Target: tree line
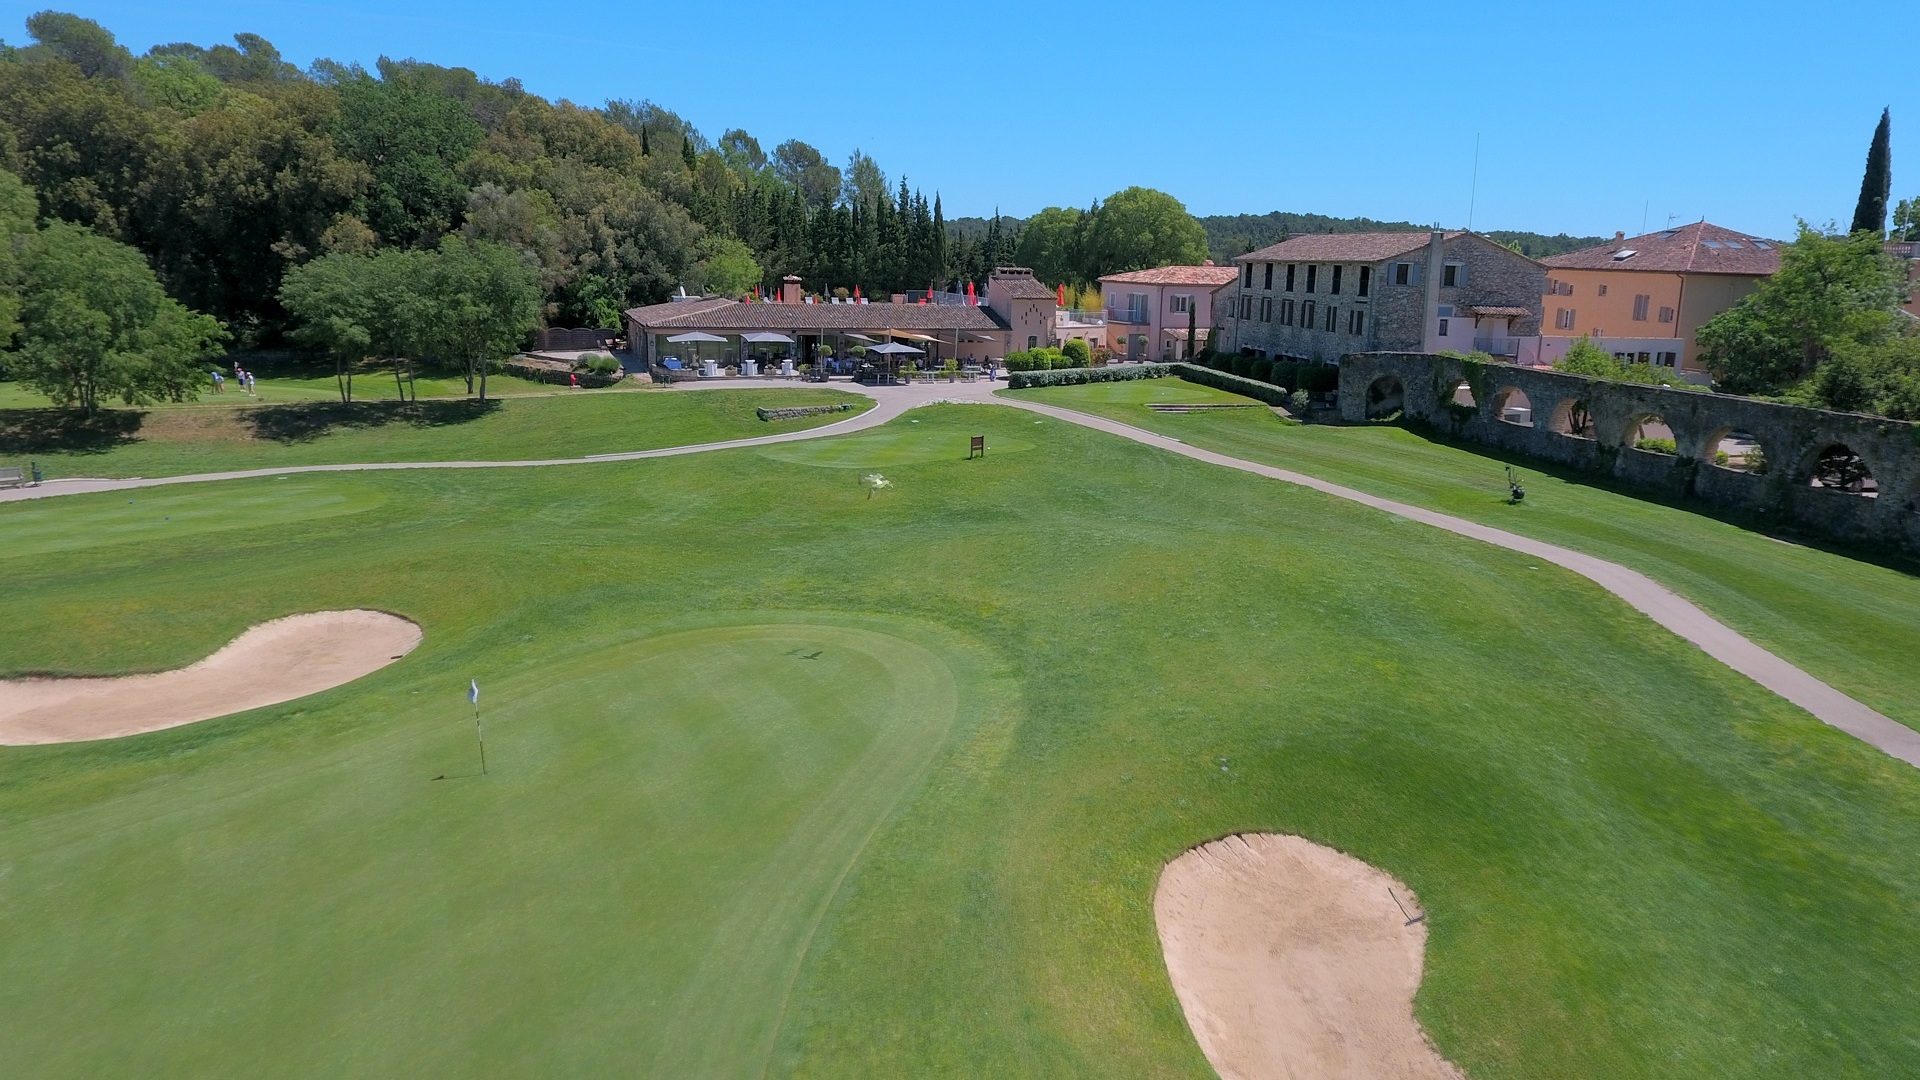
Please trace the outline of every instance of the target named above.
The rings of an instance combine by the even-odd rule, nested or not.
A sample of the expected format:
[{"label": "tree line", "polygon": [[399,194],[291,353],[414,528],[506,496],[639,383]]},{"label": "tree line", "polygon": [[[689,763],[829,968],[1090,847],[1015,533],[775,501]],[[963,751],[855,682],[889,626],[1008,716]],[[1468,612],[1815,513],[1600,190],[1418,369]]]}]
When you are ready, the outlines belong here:
[{"label": "tree line", "polygon": [[783,274],[798,273],[816,288],[862,288],[868,295],[983,282],[992,266],[1012,260],[1017,235],[996,222],[980,236],[958,235],[945,227],[943,207],[857,150],[842,167],[797,139],[768,151],[741,129],[710,141],[677,114],[650,102],[614,101],[593,109],[527,93],[516,80],[487,81],[464,69],[383,58],[372,71],[323,59],[298,69],[258,35],[237,34],[232,45],[164,44],[135,56],[98,23],[69,14],[43,11],[26,20],[31,45],[0,45],[0,164],[34,189],[40,218],[69,222],[140,251],[172,298],[223,321],[240,347],[281,342],[295,327],[281,288],[295,268],[329,255],[371,257],[386,251],[440,251],[450,238],[513,249],[535,269],[542,317],[548,324],[613,326],[627,306],[667,300],[680,286],[734,294],[775,287]]}]

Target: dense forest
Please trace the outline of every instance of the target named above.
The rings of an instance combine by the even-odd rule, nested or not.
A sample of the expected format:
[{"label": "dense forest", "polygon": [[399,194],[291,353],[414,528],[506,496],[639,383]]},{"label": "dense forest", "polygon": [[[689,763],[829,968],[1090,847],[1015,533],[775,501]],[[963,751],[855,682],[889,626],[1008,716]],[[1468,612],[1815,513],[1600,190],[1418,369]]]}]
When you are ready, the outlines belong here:
[{"label": "dense forest", "polygon": [[233,45],[165,44],[136,56],[96,22],[44,11],[28,20],[29,46],[0,46],[0,165],[36,192],[42,217],[77,224],[142,252],[171,298],[223,321],[238,346],[271,343],[290,328],[279,294],[289,270],[324,254],[433,249],[450,237],[511,246],[536,265],[549,323],[611,325],[626,306],[664,300],[682,286],[738,295],[797,272],[814,288],[863,288],[871,294],[975,280],[1011,257],[1014,238],[1002,220],[951,235],[937,193],[931,200],[857,150],[841,167],[804,142],[784,141],[768,151],[746,131],[730,130],[710,140],[672,111],[648,101],[613,101],[598,109],[545,100],[511,80],[489,82],[464,69],[382,59],[373,71],[325,60],[297,69],[258,35],[236,34]]}]

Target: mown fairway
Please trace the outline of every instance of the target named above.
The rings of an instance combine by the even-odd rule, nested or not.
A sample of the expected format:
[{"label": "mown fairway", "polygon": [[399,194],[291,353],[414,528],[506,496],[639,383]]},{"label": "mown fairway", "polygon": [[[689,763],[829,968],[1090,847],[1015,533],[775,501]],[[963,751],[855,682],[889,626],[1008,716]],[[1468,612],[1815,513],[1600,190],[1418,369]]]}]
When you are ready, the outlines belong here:
[{"label": "mown fairway", "polygon": [[38,460],[49,478],[155,476],[299,465],[369,461],[534,459],[612,453],[757,436],[835,423],[851,414],[830,414],[769,422],[759,421],[755,408],[847,403],[862,412],[872,403],[867,398],[834,390],[794,387],[686,392],[580,391],[516,397],[483,403],[473,400],[427,400],[405,407],[396,402],[313,403],[264,407],[215,408],[202,405],[107,410],[76,429],[73,418],[50,409],[0,410],[0,464]]},{"label": "mown fairway", "polygon": [[[1435,442],[1395,426],[1289,426],[1262,408],[1187,414],[1155,414],[1146,402],[1246,401],[1233,395],[1173,378],[1012,392],[1012,396],[1085,411],[1181,439],[1193,445],[1289,469],[1594,554],[1641,571],[1690,599],[1746,636],[1908,726],[1920,728],[1920,577],[1910,563],[1903,570],[1766,536],[1689,509],[1666,505],[1519,457]],[[1508,505],[1503,468],[1510,461],[1523,473],[1529,496],[1521,505]]]},{"label": "mown fairway", "polygon": [[[306,476],[0,506],[0,669],[99,673],[171,667],[203,656],[253,622],[296,611],[369,605],[410,616],[427,629],[417,652],[363,681],[284,706],[120,742],[0,750],[0,1058],[18,1076],[389,1075],[1206,1076],[1158,957],[1150,895],[1163,862],[1190,845],[1239,829],[1298,832],[1391,870],[1420,892],[1433,926],[1419,1015],[1443,1050],[1474,1078],[1891,1076],[1920,1073],[1920,773],[1827,728],[1720,667],[1580,579],[1521,557],[1317,495],[1009,410],[946,405],[843,440],[642,462],[537,470]],[[481,679],[492,775],[477,779],[466,681]],[[897,486],[869,499],[856,477],[879,466]],[[971,433],[1003,452],[962,461]]]}]

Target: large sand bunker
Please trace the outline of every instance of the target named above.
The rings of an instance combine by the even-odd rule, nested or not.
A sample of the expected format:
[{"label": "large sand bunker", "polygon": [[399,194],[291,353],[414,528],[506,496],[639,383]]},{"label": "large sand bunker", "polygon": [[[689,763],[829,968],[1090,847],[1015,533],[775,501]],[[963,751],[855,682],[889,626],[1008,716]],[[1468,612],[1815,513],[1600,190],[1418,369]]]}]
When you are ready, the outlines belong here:
[{"label": "large sand bunker", "polygon": [[1188,851],[1164,868],[1155,897],[1155,916],[1169,973],[1190,1025],[1206,1056],[1224,1080],[1346,1080],[1463,1080],[1463,1074],[1433,1049],[1412,1015],[1412,1000],[1421,978],[1425,922],[1409,923],[1388,888],[1417,916],[1412,894],[1390,876],[1361,861],[1296,836],[1255,834],[1226,838]]},{"label": "large sand bunker", "polygon": [[387,665],[417,647],[423,635],[418,625],[396,616],[366,609],[299,614],[254,626],[214,654],[190,666],[163,673],[110,678],[0,680],[0,744],[19,745],[97,740],[155,731],[295,699],[346,683]]}]

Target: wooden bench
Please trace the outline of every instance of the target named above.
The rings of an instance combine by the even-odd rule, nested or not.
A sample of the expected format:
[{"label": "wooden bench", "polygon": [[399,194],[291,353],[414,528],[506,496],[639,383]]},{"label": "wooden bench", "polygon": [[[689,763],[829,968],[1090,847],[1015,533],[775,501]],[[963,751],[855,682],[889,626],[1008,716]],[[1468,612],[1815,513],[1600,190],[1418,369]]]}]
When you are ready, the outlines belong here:
[{"label": "wooden bench", "polygon": [[26,470],[21,467],[15,466],[13,467],[0,467],[0,489],[26,486],[27,482]]}]

